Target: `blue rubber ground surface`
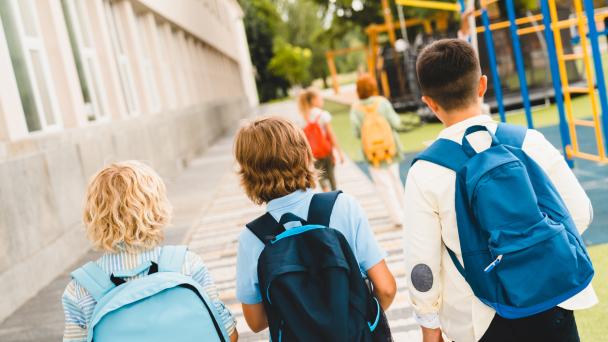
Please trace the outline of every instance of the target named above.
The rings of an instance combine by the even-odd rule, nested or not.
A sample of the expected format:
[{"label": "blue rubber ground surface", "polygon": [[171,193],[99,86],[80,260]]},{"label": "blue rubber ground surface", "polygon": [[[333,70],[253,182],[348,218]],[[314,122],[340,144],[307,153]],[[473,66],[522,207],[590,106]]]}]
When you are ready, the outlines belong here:
[{"label": "blue rubber ground surface", "polygon": [[[593,162],[581,160],[576,160],[574,170],[577,177],[590,198],[594,208],[594,220],[588,230],[584,233],[583,238],[587,245],[595,245],[604,243],[608,243],[608,165],[600,165]],[[580,149],[585,152],[596,153],[596,147],[593,132],[590,128],[581,127],[577,130],[578,134]],[[547,139],[561,150],[561,141],[558,126],[552,126],[538,129],[547,137]],[[411,162],[415,154],[407,154],[404,160],[400,165],[401,175],[404,181]],[[359,167],[369,176],[367,163],[362,162],[358,162]]]}]

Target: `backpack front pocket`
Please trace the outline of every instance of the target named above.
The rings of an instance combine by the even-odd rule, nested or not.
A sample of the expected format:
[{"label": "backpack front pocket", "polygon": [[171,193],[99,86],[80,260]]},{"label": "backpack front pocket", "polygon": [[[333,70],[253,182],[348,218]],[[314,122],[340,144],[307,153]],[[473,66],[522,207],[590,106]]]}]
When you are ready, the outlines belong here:
[{"label": "backpack front pocket", "polygon": [[[527,239],[521,240],[519,244],[513,244],[508,235],[502,240],[495,240],[490,242],[492,255],[500,262],[494,264],[486,273],[496,272],[498,302],[504,304],[502,309],[498,305],[497,310],[502,317],[509,318],[511,309],[529,308],[531,315],[551,308],[574,295],[585,287],[593,273],[583,249],[579,248],[573,242],[574,238],[561,223],[554,222],[545,216],[543,220],[533,227],[529,228],[531,233]],[[586,276],[580,277],[581,272],[572,273],[572,269],[582,270],[589,267],[589,272],[583,272]]]}]

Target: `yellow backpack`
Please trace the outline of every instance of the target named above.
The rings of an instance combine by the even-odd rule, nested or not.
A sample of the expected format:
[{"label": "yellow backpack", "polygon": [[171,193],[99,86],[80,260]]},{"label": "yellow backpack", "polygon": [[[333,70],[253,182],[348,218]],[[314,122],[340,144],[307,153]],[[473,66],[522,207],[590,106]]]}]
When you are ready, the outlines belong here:
[{"label": "yellow backpack", "polygon": [[367,105],[360,104],[360,110],[364,112],[364,117],[361,129],[361,136],[363,151],[367,159],[377,168],[381,162],[391,163],[397,152],[392,129],[389,123],[385,117],[379,113],[378,108],[381,102],[377,99],[374,103]]}]

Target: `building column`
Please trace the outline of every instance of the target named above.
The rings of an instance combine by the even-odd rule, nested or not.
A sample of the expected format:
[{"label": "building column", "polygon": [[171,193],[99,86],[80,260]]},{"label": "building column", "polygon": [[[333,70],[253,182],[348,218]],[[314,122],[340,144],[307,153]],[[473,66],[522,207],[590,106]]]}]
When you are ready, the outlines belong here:
[{"label": "building column", "polygon": [[86,122],[84,101],[68,34],[63,10],[60,2],[53,0],[35,1],[37,7],[44,44],[48,56],[53,83],[55,87],[55,93],[58,98],[58,102],[63,124],[66,127],[75,127],[84,125]]},{"label": "building column", "polygon": [[163,111],[167,110],[171,107],[169,97],[171,93],[171,81],[164,71],[162,53],[160,50],[158,33],[156,25],[156,21],[152,13],[149,12],[141,15],[137,20],[139,21],[141,32],[146,37],[140,37],[147,42],[146,47],[146,53],[154,67],[154,80],[158,86],[157,87],[159,97],[160,109]]},{"label": "building column", "polygon": [[103,0],[95,0],[91,1],[85,1],[85,5],[91,22],[92,35],[96,45],[97,57],[99,61],[101,72],[102,83],[106,92],[108,109],[111,119],[119,119],[128,117],[128,110],[126,104],[126,100],[122,91],[116,57],[108,29],[107,20],[103,5]]},{"label": "building column", "polygon": [[236,1],[234,1],[230,7],[230,19],[234,28],[234,31],[237,51],[239,58],[240,77],[244,91],[248,99],[250,106],[254,107],[259,104],[259,100],[254,71],[251,60],[245,28],[243,20],[244,13]]},{"label": "building column", "polygon": [[135,25],[135,15],[130,1],[123,0],[116,3],[117,13],[117,20],[121,21],[120,28],[124,31],[120,33],[125,40],[125,44],[124,48],[126,53],[129,57],[135,85],[135,92],[139,99],[140,109],[141,113],[152,113],[151,98],[152,94],[147,90],[146,79],[145,75],[146,71],[143,62],[144,58],[141,46]]},{"label": "building column", "polygon": [[24,138],[28,135],[28,130],[17,84],[14,73],[10,55],[1,20],[0,17],[0,75],[2,75],[2,82],[0,82],[0,141],[12,141]]}]

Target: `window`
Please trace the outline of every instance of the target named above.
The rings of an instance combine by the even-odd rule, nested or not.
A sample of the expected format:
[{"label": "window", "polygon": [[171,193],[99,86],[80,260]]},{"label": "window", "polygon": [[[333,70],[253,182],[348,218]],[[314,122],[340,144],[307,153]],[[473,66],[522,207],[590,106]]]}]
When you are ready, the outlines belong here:
[{"label": "window", "polygon": [[74,57],[80,82],[83,98],[85,103],[87,121],[94,121],[108,117],[105,105],[105,97],[104,88],[101,80],[99,64],[95,47],[92,40],[88,17],[84,1],[78,0],[62,0],[64,14]]},{"label": "window", "polygon": [[141,43],[141,48],[143,60],[142,61],[144,81],[150,104],[150,108],[152,112],[156,112],[160,111],[161,104],[160,101],[160,97],[155,76],[155,68],[151,57],[152,51],[152,44],[146,24],[146,19],[144,16],[136,17],[136,23],[138,39]]},{"label": "window", "polygon": [[168,46],[169,46],[166,37],[166,31],[161,24],[155,22],[155,36],[153,37],[156,41],[156,47],[159,58],[159,62],[163,78],[164,92],[166,96],[168,104],[171,109],[175,109],[178,103],[175,82],[171,68],[171,57],[167,50]]},{"label": "window", "polygon": [[175,77],[177,96],[179,99],[179,106],[184,108],[188,103],[188,98],[186,80],[182,69],[183,63],[180,58],[177,34],[174,34],[169,24],[165,24],[163,28],[164,35],[162,35],[163,39],[163,45],[168,53],[170,62],[171,72]]},{"label": "window", "polygon": [[14,72],[25,116],[28,131],[32,132],[55,128],[61,125],[58,116],[58,107],[52,86],[50,70],[46,53],[41,35],[36,9],[32,0],[2,0],[0,4],[0,15],[5,33]]},{"label": "window", "polygon": [[120,79],[121,87],[123,93],[128,114],[131,115],[136,115],[139,111],[139,106],[135,92],[135,88],[129,59],[124,48],[125,47],[124,38],[122,35],[125,32],[122,27],[120,21],[117,17],[116,11],[117,11],[116,5],[106,0],[104,4],[105,17],[107,22],[115,56]]}]

